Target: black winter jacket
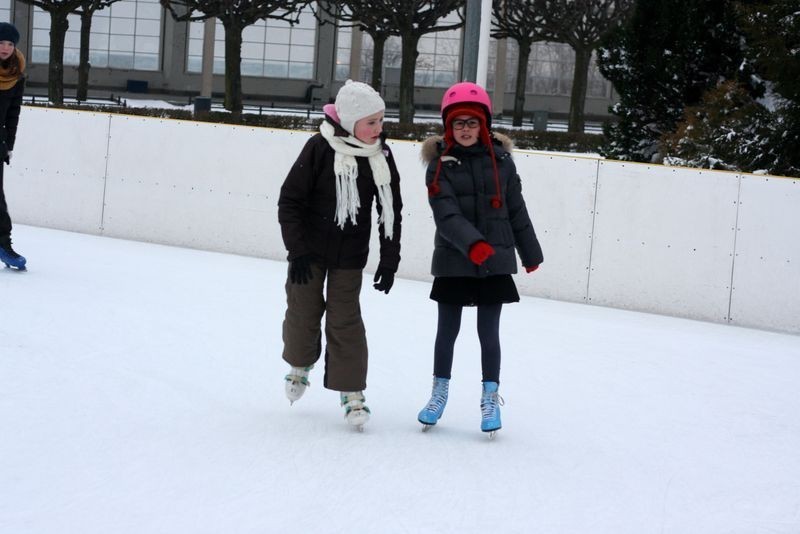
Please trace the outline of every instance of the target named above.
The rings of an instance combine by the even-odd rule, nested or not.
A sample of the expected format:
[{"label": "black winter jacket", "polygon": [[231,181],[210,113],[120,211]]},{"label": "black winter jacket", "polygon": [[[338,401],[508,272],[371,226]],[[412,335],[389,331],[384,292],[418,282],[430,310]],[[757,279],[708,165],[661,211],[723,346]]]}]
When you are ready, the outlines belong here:
[{"label": "black winter jacket", "polygon": [[[357,180],[361,206],[358,212],[356,225],[349,219],[342,229],[335,223],[336,198],[336,180],[333,167],[335,151],[321,134],[317,133],[309,139],[287,176],[282,186],[278,203],[278,216],[289,261],[310,253],[314,260],[329,268],[362,269],[366,264],[368,256],[372,219],[373,200],[378,194],[367,157],[356,157],[359,173]],[[400,258],[401,220],[402,202],[397,168],[389,147],[384,143],[384,150],[390,170],[394,217],[393,237],[390,241],[384,235],[382,225],[380,229],[380,267],[396,272]],[[337,124],[333,123],[338,135],[349,135]],[[379,215],[381,211],[381,205],[376,202]]]},{"label": "black winter jacket", "polygon": [[[466,148],[456,144],[443,158],[444,145],[441,137],[431,137],[423,143],[422,158],[427,164],[426,185],[433,183],[439,158],[442,162],[438,183],[441,192],[429,198],[436,226],[431,273],[438,277],[481,277],[517,273],[516,249],[525,267],[538,266],[543,260],[543,255],[526,207],[521,188],[521,181],[511,156],[512,143],[508,137],[494,133],[494,148],[501,191],[502,204],[501,208],[492,208],[491,202],[496,190],[491,156],[487,148],[481,145]],[[484,240],[496,250],[480,267],[472,263],[467,254],[472,244]]]},{"label": "black winter jacket", "polygon": [[13,150],[17,131],[25,82],[24,78],[21,78],[12,88],[5,90],[0,90],[0,161],[4,160],[9,151]]}]

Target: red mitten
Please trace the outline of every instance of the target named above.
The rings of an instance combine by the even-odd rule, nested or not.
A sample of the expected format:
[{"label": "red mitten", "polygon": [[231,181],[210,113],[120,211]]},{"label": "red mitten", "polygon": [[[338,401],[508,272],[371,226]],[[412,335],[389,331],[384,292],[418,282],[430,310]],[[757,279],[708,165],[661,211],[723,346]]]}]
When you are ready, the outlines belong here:
[{"label": "red mitten", "polygon": [[491,255],[495,254],[495,251],[491,245],[485,241],[479,241],[473,244],[472,244],[469,250],[469,259],[477,265],[483,264]]},{"label": "red mitten", "polygon": [[536,271],[539,267],[539,265],[533,265],[535,266],[525,267],[526,271],[526,273],[530,273]]}]

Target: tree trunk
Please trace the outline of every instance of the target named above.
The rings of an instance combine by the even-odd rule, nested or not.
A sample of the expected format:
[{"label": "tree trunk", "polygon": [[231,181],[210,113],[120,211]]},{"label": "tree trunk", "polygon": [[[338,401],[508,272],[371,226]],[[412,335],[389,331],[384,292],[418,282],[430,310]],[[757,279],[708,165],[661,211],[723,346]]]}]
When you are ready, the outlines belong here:
[{"label": "tree trunk", "polygon": [[572,133],[583,133],[584,129],[584,114],[585,104],[588,82],[588,71],[592,53],[591,49],[581,48],[575,48],[575,62],[569,114],[568,131]]},{"label": "tree trunk", "polygon": [[90,66],[89,59],[90,37],[91,28],[93,13],[87,2],[83,7],[81,13],[81,28],[77,93],[77,100],[85,102],[88,98],[88,85]]},{"label": "tree trunk", "polygon": [[402,35],[402,51],[399,100],[399,120],[400,124],[411,125],[413,122],[415,112],[414,105],[415,73],[417,57],[419,53],[417,47],[419,39],[419,35]]},{"label": "tree trunk", "polygon": [[69,12],[68,10],[54,10],[49,12],[51,17],[50,38],[49,63],[48,88],[48,97],[51,103],[58,105],[63,105],[64,97],[63,76],[64,70],[63,61],[65,37],[69,24],[67,17]]},{"label": "tree trunk", "polygon": [[494,88],[492,95],[493,111],[493,117],[502,117],[505,107],[505,99],[507,72],[507,39],[499,39],[497,42],[497,47]]},{"label": "tree trunk", "polygon": [[242,94],[241,63],[242,33],[243,29],[239,21],[231,19],[227,19],[223,21],[225,29],[225,90],[224,107],[236,115],[240,115],[243,108]]},{"label": "tree trunk", "polygon": [[513,118],[513,126],[521,126],[524,118],[524,110],[528,64],[531,48],[531,43],[518,41],[519,55],[518,59]]},{"label": "tree trunk", "polygon": [[383,34],[375,34],[371,36],[374,44],[373,51],[372,74],[372,79],[371,84],[374,89],[380,93],[383,79],[383,74],[382,70],[383,66],[384,49],[387,36]]}]

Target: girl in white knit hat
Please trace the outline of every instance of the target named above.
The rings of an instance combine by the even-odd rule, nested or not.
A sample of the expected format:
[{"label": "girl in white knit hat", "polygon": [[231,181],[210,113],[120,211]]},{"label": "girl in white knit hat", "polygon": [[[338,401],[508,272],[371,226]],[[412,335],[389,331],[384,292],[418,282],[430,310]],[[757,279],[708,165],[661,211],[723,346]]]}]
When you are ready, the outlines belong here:
[{"label": "girl in white knit hat", "polygon": [[324,388],[339,391],[347,422],[361,430],[371,413],[365,402],[368,355],[366,336],[360,309],[362,271],[367,261],[372,223],[373,199],[377,208],[380,243],[380,260],[374,279],[374,289],[389,294],[400,259],[401,201],[398,171],[382,130],[385,105],[379,94],[367,84],[348,80],[338,93],[335,102],[324,107],[326,115],[318,133],[309,139],[284,181],[279,198],[279,220],[289,263],[286,287],[287,309],[283,325],[284,359],[291,367],[285,378],[286,394],[291,403],[299,399],[309,385],[309,372],[323,353],[321,320],[325,315]]}]

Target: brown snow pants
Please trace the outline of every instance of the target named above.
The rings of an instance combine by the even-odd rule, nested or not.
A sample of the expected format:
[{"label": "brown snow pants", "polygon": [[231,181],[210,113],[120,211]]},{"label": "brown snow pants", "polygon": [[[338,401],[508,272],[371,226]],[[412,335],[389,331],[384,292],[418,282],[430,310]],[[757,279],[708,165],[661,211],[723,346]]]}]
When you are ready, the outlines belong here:
[{"label": "brown snow pants", "polygon": [[316,264],[311,264],[313,277],[308,284],[292,284],[288,276],[286,281],[287,309],[283,326],[283,340],[284,344],[283,359],[292,366],[305,367],[316,363],[320,359],[322,345],[321,320],[325,314],[325,360],[324,387],[336,391],[361,391],[366,389],[368,358],[366,335],[360,308],[360,291],[362,283],[362,269],[328,269]]}]

